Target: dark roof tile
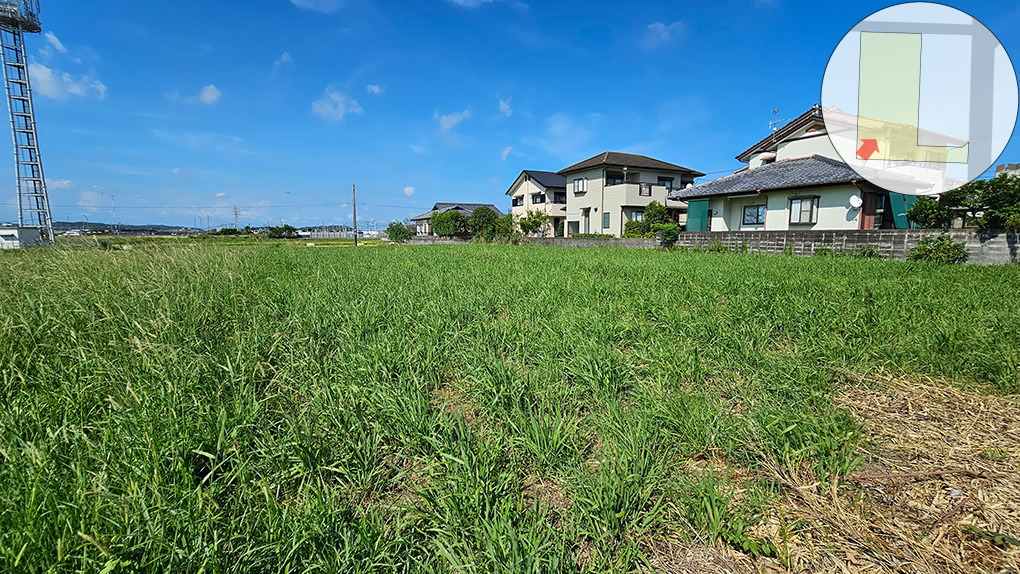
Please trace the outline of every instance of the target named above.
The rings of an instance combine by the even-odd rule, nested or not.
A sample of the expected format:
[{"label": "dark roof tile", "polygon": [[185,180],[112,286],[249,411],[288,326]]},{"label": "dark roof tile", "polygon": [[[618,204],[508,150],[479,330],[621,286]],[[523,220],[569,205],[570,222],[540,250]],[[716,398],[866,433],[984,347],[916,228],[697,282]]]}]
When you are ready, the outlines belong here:
[{"label": "dark roof tile", "polygon": [[562,175],[604,165],[609,166],[641,168],[672,172],[682,172],[697,177],[705,175],[704,173],[649,157],[641,155],[607,151],[556,172]]},{"label": "dark roof tile", "polygon": [[676,190],[670,193],[669,199],[680,200],[774,190],[844,184],[864,179],[847,164],[824,156],[813,155],[808,157],[784,160],[747,170],[684,189]]}]

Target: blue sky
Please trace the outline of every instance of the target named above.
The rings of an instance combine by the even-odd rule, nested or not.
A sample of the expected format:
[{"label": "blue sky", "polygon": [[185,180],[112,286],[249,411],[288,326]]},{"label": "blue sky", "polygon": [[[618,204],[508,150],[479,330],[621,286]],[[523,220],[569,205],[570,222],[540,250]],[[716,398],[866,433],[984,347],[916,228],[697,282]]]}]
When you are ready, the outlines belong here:
[{"label": "blue sky", "polygon": [[[350,185],[358,185],[358,220],[381,225],[428,210],[435,201],[491,202],[506,209],[505,191],[522,169],[556,170],[606,150],[645,154],[719,176],[741,166],[733,157],[766,134],[773,107],[793,118],[817,102],[826,61],[841,37],[859,21],[890,2],[821,3],[786,0],[719,0],[711,2],[524,2],[520,0],[221,0],[62,2],[42,0],[43,33],[27,38],[41,146],[55,220],[113,221],[113,203],[120,223],[197,224],[230,225],[237,205],[242,225],[284,221],[297,226],[351,223]],[[1020,52],[1020,7],[1011,2],[960,2],[952,4],[982,20],[997,36],[1016,62]],[[2,163],[0,182],[11,182],[0,197],[0,221],[17,220],[12,165]],[[1020,162],[1020,146],[1015,136],[999,162]]]}]

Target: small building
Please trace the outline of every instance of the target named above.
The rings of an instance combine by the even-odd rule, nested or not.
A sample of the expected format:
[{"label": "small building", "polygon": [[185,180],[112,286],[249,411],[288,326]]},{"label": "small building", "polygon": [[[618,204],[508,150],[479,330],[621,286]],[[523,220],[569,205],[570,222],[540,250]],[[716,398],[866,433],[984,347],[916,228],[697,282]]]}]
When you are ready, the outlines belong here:
[{"label": "small building", "polygon": [[484,207],[490,209],[500,218],[504,215],[498,208],[491,204],[463,203],[435,203],[432,210],[409,219],[416,224],[416,235],[421,236],[434,236],[431,221],[435,215],[451,211],[458,211],[466,217],[469,217],[477,208]]},{"label": "small building", "polygon": [[0,249],[15,249],[23,247],[36,245],[42,242],[42,237],[41,230],[37,228],[15,227],[0,227]]},{"label": "small building", "polygon": [[539,231],[539,235],[550,236],[560,233],[566,217],[567,207],[566,177],[553,172],[532,170],[524,170],[505,193],[511,197],[511,212],[517,219],[526,216],[529,211],[545,213],[549,218],[544,229]]},{"label": "small building", "polygon": [[1011,164],[1005,164],[997,165],[995,172],[996,177],[1002,174],[1006,174],[1018,177],[1020,177],[1020,163],[1015,163]]},{"label": "small building", "polygon": [[686,222],[687,204],[681,200],[669,200],[668,193],[694,183],[695,178],[706,174],[685,167],[641,155],[607,151],[561,170],[557,174],[565,178],[567,187],[566,226],[567,235],[586,234],[605,234],[621,237],[627,221],[643,219],[645,207],[653,200],[665,206],[673,219],[679,223]]}]

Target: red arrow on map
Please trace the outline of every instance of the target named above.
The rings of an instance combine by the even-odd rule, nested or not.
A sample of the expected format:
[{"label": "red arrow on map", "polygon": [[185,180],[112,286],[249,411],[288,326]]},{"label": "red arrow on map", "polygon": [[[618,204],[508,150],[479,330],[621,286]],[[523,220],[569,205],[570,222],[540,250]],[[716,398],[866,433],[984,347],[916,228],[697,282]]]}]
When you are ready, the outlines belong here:
[{"label": "red arrow on map", "polygon": [[879,147],[876,139],[862,139],[863,144],[857,151],[857,155],[864,160],[868,160],[875,153],[879,152]]}]

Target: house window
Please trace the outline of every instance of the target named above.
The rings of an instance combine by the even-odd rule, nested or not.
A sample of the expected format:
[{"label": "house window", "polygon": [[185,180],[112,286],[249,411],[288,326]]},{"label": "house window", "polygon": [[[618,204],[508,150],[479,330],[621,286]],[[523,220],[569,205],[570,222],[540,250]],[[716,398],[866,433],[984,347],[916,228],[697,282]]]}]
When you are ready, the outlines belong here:
[{"label": "house window", "polygon": [[515,207],[523,206],[524,204],[524,197],[522,196],[516,196],[512,198],[512,206]]},{"label": "house window", "polygon": [[557,204],[567,204],[567,196],[566,192],[554,192],[553,196],[552,203]]},{"label": "house window", "polygon": [[765,221],[766,205],[754,205],[750,206],[744,206],[743,208],[742,225],[764,225]]},{"label": "house window", "polygon": [[674,178],[670,177],[658,177],[658,185],[665,187],[667,191],[672,190],[673,186]]},{"label": "house window", "polygon": [[639,196],[651,196],[651,191],[652,191],[650,183],[639,183]]},{"label": "house window", "polygon": [[546,202],[546,198],[545,194],[531,194],[531,204],[543,204]]},{"label": "house window", "polygon": [[605,182],[606,186],[620,184],[624,183],[624,177],[622,172],[613,172],[609,171],[611,172],[606,172]]},{"label": "house window", "polygon": [[588,187],[587,184],[588,182],[588,178],[578,178],[573,180],[573,192],[578,193],[586,192]]},{"label": "house window", "polygon": [[608,212],[604,212],[603,215],[603,228],[605,229],[609,229],[611,224],[611,219],[610,215],[612,215]]},{"label": "house window", "polygon": [[635,221],[643,221],[644,217],[644,215],[643,211],[634,211],[632,214],[632,220]]},{"label": "house window", "polygon": [[813,224],[817,222],[817,211],[819,196],[813,196],[811,197],[796,197],[790,198],[790,215],[789,224]]}]

